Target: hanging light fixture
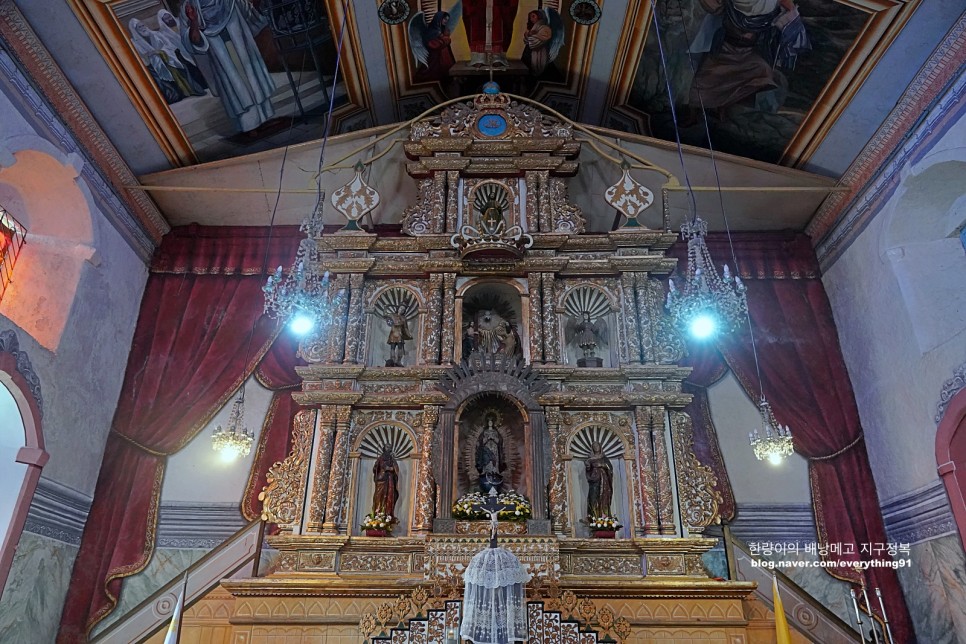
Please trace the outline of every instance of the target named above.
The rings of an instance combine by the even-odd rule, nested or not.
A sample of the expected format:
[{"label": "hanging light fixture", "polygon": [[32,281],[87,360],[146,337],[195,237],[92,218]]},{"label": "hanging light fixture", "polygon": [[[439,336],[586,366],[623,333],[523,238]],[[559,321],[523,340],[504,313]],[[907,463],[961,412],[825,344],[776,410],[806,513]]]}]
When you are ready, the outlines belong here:
[{"label": "hanging light fixture", "polygon": [[212,435],[212,449],[216,451],[227,461],[232,461],[240,457],[247,457],[251,451],[254,435],[244,424],[244,394],[242,393],[233,403],[229,417],[227,430],[219,424]]},{"label": "hanging light fixture", "polygon": [[300,243],[293,266],[286,275],[281,265],[269,277],[263,289],[265,299],[264,312],[274,319],[287,320],[291,331],[298,335],[323,335],[331,322],[331,313],[337,306],[341,293],[329,298],[329,273],[321,271],[321,254],[316,239],[322,235],[322,198],[319,203],[314,213],[303,221],[300,230],[307,235]]},{"label": "hanging light fixture", "polygon": [[684,223],[681,228],[681,238],[687,241],[688,255],[684,286],[681,290],[677,289],[673,280],[669,280],[669,289],[666,306],[676,324],[695,339],[709,339],[721,333],[731,332],[740,326],[747,314],[746,289],[738,276],[732,277],[727,263],[723,268],[723,275],[719,276],[712,262],[705,240],[707,232],[707,222],[696,216],[692,221]]},{"label": "hanging light fixture", "polygon": [[12,278],[13,269],[25,240],[26,231],[20,223],[0,205],[0,301],[2,301],[3,295]]},{"label": "hanging light fixture", "polygon": [[757,428],[749,433],[750,444],[757,459],[767,461],[773,465],[778,465],[788,456],[794,452],[792,436],[790,427],[779,424],[775,418],[770,405],[765,398],[761,397],[759,407],[762,425],[761,433]]},{"label": "hanging light fixture", "polygon": [[[708,228],[707,223],[698,216],[693,192],[684,162],[683,150],[657,10],[656,0],[650,0],[652,14],[665,81],[679,157],[685,177],[693,215],[681,228],[681,235],[688,245],[688,256],[684,288],[679,291],[670,279],[666,308],[678,326],[696,339],[710,339],[721,333],[734,331],[741,325],[742,316],[747,324],[760,391],[759,411],[761,419],[761,430],[756,429],[749,433],[749,440],[757,458],[778,465],[794,451],[791,429],[778,423],[770,406],[765,397],[753,326],[747,304],[746,288],[737,275],[732,278],[728,265],[723,266],[722,277],[717,274],[705,241]],[[717,188],[719,202],[733,262],[737,270],[737,261],[725,207],[707,113],[699,90],[697,96]],[[691,73],[696,74],[690,47],[686,49]],[[684,24],[684,35],[688,43],[693,42]]]}]

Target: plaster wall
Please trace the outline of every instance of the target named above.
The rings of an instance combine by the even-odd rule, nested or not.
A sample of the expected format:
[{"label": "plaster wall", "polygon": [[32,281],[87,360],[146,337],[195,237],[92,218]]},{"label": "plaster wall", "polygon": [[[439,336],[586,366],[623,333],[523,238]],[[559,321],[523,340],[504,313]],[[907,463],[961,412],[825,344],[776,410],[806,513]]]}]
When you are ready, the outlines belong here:
[{"label": "plaster wall", "polygon": [[[942,385],[966,359],[966,294],[961,286],[966,282],[966,253],[949,239],[912,239],[896,231],[922,229],[940,215],[930,200],[941,191],[906,190],[921,178],[954,160],[966,161],[966,119],[960,119],[922,159],[901,169],[901,184],[864,230],[824,273],[823,280],[831,303],[844,356],[854,388],[879,495],[883,501],[932,483],[937,479],[935,454],[936,408]],[[966,185],[966,169],[958,177],[958,186]],[[961,209],[958,214],[961,225],[966,217]],[[946,216],[955,204],[947,204]],[[946,176],[943,183],[957,180]]]},{"label": "plaster wall", "polygon": [[807,460],[796,453],[787,458],[778,466],[757,460],[749,444],[748,433],[762,424],[758,409],[741,387],[734,375],[729,371],[721,380],[709,389],[709,402],[713,421],[717,430],[719,444],[731,482],[736,502],[739,507],[743,504],[796,504],[810,503],[810,491],[808,483]]}]

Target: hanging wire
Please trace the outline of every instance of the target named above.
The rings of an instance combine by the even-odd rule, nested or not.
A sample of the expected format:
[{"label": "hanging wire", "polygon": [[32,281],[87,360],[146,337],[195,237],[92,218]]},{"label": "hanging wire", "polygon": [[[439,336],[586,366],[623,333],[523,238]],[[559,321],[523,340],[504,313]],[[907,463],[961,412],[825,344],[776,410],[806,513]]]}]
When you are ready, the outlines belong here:
[{"label": "hanging wire", "polygon": [[[342,46],[347,24],[349,2],[343,0],[343,16],[338,43],[335,67],[330,94],[330,99],[322,136],[323,137],[318,165],[321,170],[331,121],[334,109],[335,93],[341,67]],[[287,157],[292,143],[291,134],[296,120],[293,115],[287,135],[279,170],[278,187],[271,214],[269,228],[263,260],[261,274],[267,273],[275,221],[282,191]],[[247,368],[254,334],[259,318],[255,318],[247,342],[243,369]],[[321,180],[321,174],[319,174],[317,184],[317,200],[314,208],[319,208],[322,199]],[[301,80],[306,60],[306,55],[303,51],[298,80],[296,86],[296,92],[301,86]],[[240,398],[244,404],[246,387],[242,384]]]},{"label": "hanging wire", "polygon": [[665,82],[670,108],[678,155],[684,176],[691,209],[691,224],[697,219],[697,207],[689,176],[683,154],[683,148],[680,136],[677,114],[667,64],[657,7],[655,0],[650,0],[652,15],[659,51],[662,69],[665,77]]},{"label": "hanging wire", "polygon": [[[695,88],[695,95],[697,96],[715,180],[719,202],[736,276],[740,278],[740,273],[726,209],[723,198],[723,194],[716,156],[712,141],[709,121],[700,89]],[[745,311],[757,377],[759,382],[760,396],[764,400],[763,383],[759,362],[753,325],[747,306]],[[684,16],[684,8],[682,3],[678,0],[678,7],[682,17],[681,21],[685,39],[685,49],[693,80],[696,73],[691,47],[692,40]],[[675,120],[675,133],[678,137],[676,118]],[[677,143],[680,149],[680,137]],[[654,8],[656,21],[656,8]]]}]

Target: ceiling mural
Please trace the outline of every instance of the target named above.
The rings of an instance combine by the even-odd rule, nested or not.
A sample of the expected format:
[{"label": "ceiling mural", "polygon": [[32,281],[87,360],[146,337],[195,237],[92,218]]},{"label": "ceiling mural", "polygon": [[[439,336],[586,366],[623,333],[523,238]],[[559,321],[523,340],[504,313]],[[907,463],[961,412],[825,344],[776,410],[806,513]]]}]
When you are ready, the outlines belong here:
[{"label": "ceiling mural", "polygon": [[634,62],[617,71],[606,126],[675,141],[674,117],[683,143],[706,147],[709,132],[714,149],[775,164],[801,165],[815,149],[900,29],[916,4],[887,0],[776,0],[658,0],[656,22],[649,3],[642,3],[634,20],[649,27],[623,43],[624,60]]},{"label": "ceiling mural", "polygon": [[[589,69],[601,6],[592,0],[565,1],[555,0],[506,0],[493,3],[488,23],[488,0],[416,0],[407,19],[396,24],[384,24],[382,28],[397,120],[407,120],[445,100],[480,92],[483,84],[493,78],[505,92],[534,98],[575,119]],[[395,1],[381,0],[380,15]]]},{"label": "ceiling mural", "polygon": [[[705,116],[715,149],[767,162],[799,167],[812,154],[917,5],[916,0],[661,0],[638,2],[622,0],[214,0],[69,0],[174,166],[228,158],[320,138],[330,101],[334,106],[333,133],[349,132],[390,121],[406,121],[445,101],[477,92],[492,78],[506,92],[532,98],[569,117],[618,130],[674,141],[672,101],[683,143],[707,147]],[[334,77],[342,24],[345,28],[338,78]],[[651,8],[656,6],[663,53],[659,44]]]},{"label": "ceiling mural", "polygon": [[[318,138],[331,101],[336,109],[333,126],[337,132],[372,126],[358,62],[351,53],[343,57],[339,78],[335,78],[337,42],[343,16],[340,1],[312,0],[71,0],[102,50],[144,118],[174,164],[184,165],[236,156]],[[347,23],[347,53],[352,47],[354,23]]]}]

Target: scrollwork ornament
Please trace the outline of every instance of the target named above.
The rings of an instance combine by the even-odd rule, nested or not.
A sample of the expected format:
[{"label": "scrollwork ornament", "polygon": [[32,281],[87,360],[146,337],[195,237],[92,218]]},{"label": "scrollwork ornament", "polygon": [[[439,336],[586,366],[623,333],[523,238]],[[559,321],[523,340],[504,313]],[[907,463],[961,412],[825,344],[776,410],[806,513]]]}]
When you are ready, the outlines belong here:
[{"label": "scrollwork ornament", "polygon": [[692,422],[690,417],[682,412],[671,412],[672,436],[678,480],[679,500],[682,519],[690,532],[699,533],[710,525],[720,523],[719,505],[722,501],[722,495],[715,489],[717,479],[712,470],[697,459],[693,447]]},{"label": "scrollwork ornament", "polygon": [[262,520],[278,524],[282,529],[291,530],[301,523],[309,459],[316,414],[315,410],[303,410],[297,413],[293,425],[293,445],[289,454],[283,461],[275,463],[269,470],[267,476],[268,484],[258,496],[263,503]]}]

